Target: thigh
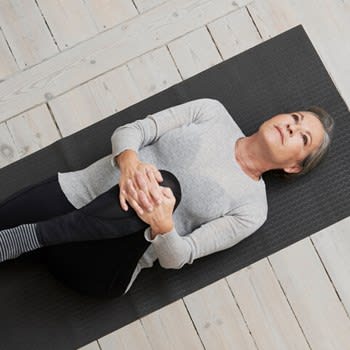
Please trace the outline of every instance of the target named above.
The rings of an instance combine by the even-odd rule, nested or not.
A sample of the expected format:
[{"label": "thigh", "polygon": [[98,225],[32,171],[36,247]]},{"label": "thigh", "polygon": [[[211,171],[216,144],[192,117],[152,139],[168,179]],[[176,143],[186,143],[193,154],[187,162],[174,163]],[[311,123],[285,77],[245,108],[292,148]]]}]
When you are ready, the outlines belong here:
[{"label": "thigh", "polygon": [[48,246],[61,244],[80,241],[94,241],[106,239],[111,239],[132,234],[148,227],[148,224],[141,220],[132,207],[126,213],[121,207],[119,203],[119,197],[117,193],[119,190],[119,185],[117,185],[100,195],[83,207],[68,213],[42,221],[37,222],[36,229],[38,239],[42,246]]},{"label": "thigh", "polygon": [[[121,208],[119,200],[119,183],[97,197],[86,205],[79,209],[61,216],[52,218],[37,223],[37,229],[39,242],[44,246],[48,246],[77,241],[92,241],[106,239],[116,238],[133,234],[148,227],[148,225],[140,219],[134,209],[130,206],[126,212]],[[163,178],[161,185],[172,189],[176,198],[175,210],[181,199],[181,188],[176,176],[166,170],[161,170]]]},{"label": "thigh", "polygon": [[0,215],[1,219],[0,224],[0,230],[17,226],[26,223],[32,223],[36,222],[67,213],[76,209],[68,200],[61,189],[58,180],[58,173],[48,178],[35,184],[26,187],[13,194],[9,197],[0,203]]}]

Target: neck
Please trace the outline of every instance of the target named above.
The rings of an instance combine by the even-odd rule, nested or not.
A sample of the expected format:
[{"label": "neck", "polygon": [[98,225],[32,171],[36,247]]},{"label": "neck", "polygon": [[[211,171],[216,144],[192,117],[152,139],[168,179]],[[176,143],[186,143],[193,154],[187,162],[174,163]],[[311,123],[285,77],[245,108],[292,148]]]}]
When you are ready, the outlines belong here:
[{"label": "neck", "polygon": [[243,137],[237,140],[235,152],[235,156],[237,161],[240,165],[243,171],[249,176],[255,180],[259,180],[263,173],[271,169],[268,163],[265,159],[264,152],[263,153],[264,148],[259,144],[256,134],[254,134],[248,137]]}]

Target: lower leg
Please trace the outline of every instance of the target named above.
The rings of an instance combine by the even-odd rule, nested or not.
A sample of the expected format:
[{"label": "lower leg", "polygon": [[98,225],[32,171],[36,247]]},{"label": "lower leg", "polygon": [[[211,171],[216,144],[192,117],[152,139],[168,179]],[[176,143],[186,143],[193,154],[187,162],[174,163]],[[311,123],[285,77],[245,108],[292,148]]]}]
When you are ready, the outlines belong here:
[{"label": "lower leg", "polygon": [[42,247],[37,238],[35,230],[36,226],[36,222],[67,213],[77,209],[67,200],[58,182],[58,176],[57,174],[35,184],[26,187],[11,195],[0,203],[0,262],[6,260],[15,258],[24,253]]}]

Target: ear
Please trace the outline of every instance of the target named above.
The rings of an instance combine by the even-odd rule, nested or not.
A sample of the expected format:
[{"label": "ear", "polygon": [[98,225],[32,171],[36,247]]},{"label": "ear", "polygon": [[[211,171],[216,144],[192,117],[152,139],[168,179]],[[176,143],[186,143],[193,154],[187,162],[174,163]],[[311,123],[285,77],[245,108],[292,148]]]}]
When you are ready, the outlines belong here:
[{"label": "ear", "polygon": [[284,171],[288,173],[299,173],[302,169],[303,168],[299,165],[297,164],[291,167],[289,167],[283,168]]}]

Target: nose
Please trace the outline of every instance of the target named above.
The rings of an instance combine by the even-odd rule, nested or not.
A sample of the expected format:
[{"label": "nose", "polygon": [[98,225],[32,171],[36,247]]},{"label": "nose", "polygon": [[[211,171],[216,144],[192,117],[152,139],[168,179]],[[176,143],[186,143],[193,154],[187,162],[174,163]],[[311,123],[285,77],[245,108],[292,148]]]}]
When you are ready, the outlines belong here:
[{"label": "nose", "polygon": [[300,128],[301,130],[301,126],[299,125],[291,124],[287,124],[287,131],[289,135],[294,135],[296,131],[297,132]]}]

